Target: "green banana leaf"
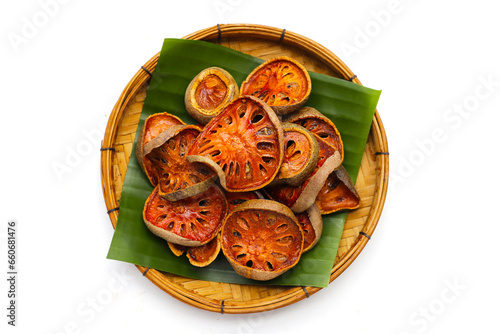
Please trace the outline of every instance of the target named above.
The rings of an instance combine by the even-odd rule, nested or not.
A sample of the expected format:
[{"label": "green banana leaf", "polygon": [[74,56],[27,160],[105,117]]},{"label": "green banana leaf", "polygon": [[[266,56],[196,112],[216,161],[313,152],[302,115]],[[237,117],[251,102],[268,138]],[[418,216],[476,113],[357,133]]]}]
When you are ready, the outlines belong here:
[{"label": "green banana leaf", "polygon": [[[185,256],[177,257],[170,251],[166,241],[153,235],[143,223],[142,213],[145,201],[153,189],[135,158],[135,145],[134,145],[122,190],[118,220],[107,258],[131,263],[191,278],[228,283],[327,287],[343,229],[347,214],[343,212],[323,216],[324,226],[322,237],[316,246],[310,251],[304,254],[296,266],[279,277],[267,282],[249,280],[236,274],[221,252],[216,260],[206,268],[199,268],[192,266]],[[207,42],[178,39],[165,39],[146,97],[137,131],[139,132],[146,118],[152,114],[165,111],[178,116],[186,122],[192,124],[197,124],[185,110],[184,99],[185,90],[194,76],[207,67],[216,66],[223,68],[233,75],[239,86],[251,71],[263,61],[231,49]],[[314,107],[333,120],[341,134],[345,147],[345,159],[343,164],[355,183],[380,92],[347,81],[316,73],[310,73],[312,81],[312,93],[306,105]]]}]

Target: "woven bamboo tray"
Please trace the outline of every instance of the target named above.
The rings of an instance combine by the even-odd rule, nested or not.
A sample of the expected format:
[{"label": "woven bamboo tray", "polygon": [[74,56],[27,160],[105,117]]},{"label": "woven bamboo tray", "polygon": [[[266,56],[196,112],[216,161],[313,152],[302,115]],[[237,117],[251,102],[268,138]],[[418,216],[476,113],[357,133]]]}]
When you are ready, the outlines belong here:
[{"label": "woven bamboo tray", "polygon": [[[196,307],[211,311],[225,313],[250,313],[271,310],[292,304],[312,295],[321,289],[313,287],[293,287],[229,284],[192,279],[159,271],[137,265],[142,274],[163,290],[179,300]],[[285,30],[266,26],[242,24],[229,24],[211,27],[186,36],[184,39],[203,40],[222,45],[265,60],[281,55],[293,57],[303,64],[308,70],[352,81],[361,84],[356,75],[334,54],[319,44],[305,37]],[[369,240],[379,220],[386,196],[388,181],[388,149],[386,135],[379,115],[376,111],[365,149],[356,185],[362,200],[362,206],[348,215],[335,262],[330,275],[330,282],[340,275],[356,258]],[[118,216],[120,197],[142,107],[151,75],[155,68],[159,57],[159,52],[139,69],[123,91],[110,115],[101,149],[101,172],[103,192],[110,219],[115,228]]]}]

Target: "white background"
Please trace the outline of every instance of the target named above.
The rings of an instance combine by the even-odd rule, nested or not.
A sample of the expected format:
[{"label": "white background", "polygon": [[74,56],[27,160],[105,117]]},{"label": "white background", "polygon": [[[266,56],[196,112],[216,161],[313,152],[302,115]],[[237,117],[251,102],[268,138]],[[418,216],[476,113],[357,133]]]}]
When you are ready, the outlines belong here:
[{"label": "white background", "polygon": [[[500,234],[498,213],[499,187],[497,129],[500,122],[500,57],[498,12],[489,0],[463,1],[398,0],[354,1],[260,1],[238,0],[166,1],[26,0],[2,1],[0,7],[1,106],[0,263],[0,327],[11,333],[89,333],[128,332],[228,333],[311,332],[327,327],[338,333],[444,333],[493,332],[498,329],[499,300],[498,241]],[[160,50],[164,37],[178,38],[218,23],[255,23],[284,28],[317,41],[338,55],[356,73],[365,86],[383,90],[378,106],[387,134],[390,150],[391,186],[381,218],[371,240],[353,264],[327,288],[298,303],[273,311],[250,315],[223,315],[200,310],[179,301],[157,288],[132,265],[105,259],[113,233],[103,200],[100,176],[100,142],[105,122],[125,85],[144,63]],[[8,219],[18,220],[18,303],[16,328],[7,325],[7,258],[6,235]],[[69,158],[79,149],[81,159]],[[53,167],[67,165],[63,174]]]}]

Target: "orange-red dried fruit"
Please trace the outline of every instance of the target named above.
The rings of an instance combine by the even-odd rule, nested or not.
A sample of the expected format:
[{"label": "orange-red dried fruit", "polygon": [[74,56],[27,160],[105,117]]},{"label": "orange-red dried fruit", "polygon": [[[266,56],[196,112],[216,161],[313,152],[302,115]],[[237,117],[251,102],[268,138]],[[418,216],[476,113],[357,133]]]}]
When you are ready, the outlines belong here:
[{"label": "orange-red dried fruit", "polygon": [[226,200],[222,190],[218,187],[214,185],[207,190],[197,195],[173,202],[167,200],[159,196],[157,185],[146,201],[143,212],[143,218],[146,225],[154,234],[172,243],[185,246],[200,246],[208,242],[216,236],[220,229],[228,210]]},{"label": "orange-red dried fruit", "polygon": [[267,280],[277,277],[297,264],[303,249],[303,234],[295,216],[287,207],[277,202],[263,199],[246,201],[227,215],[222,230],[222,250],[231,265],[239,275],[256,280]]},{"label": "orange-red dried fruit", "polygon": [[269,105],[276,113],[281,115],[288,114],[299,109],[305,103],[309,97],[311,92],[311,80],[308,72],[300,63],[293,59],[288,57],[283,56],[271,59],[265,62],[252,71],[241,85],[240,95],[252,95],[261,99]]}]

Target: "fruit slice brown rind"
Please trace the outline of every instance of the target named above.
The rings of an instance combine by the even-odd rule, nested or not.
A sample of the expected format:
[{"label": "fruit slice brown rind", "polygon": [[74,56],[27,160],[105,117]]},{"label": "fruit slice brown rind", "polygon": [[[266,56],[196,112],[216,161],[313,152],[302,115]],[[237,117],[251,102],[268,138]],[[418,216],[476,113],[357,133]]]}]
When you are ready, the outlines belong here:
[{"label": "fruit slice brown rind", "polygon": [[303,212],[296,214],[299,223],[303,231],[304,237],[304,242],[303,253],[307,252],[315,246],[320,239],[323,229],[323,223],[322,216],[317,206],[314,202],[309,209]]},{"label": "fruit slice brown rind", "polygon": [[317,140],[320,148],[319,159],[316,168],[308,179],[298,186],[293,186],[285,184],[267,187],[263,190],[267,195],[277,201],[291,208],[292,212],[299,213],[305,211],[314,203],[317,195],[323,186],[326,180],[330,174],[341,166],[341,160],[340,153],[319,138]]},{"label": "fruit slice brown rind", "polygon": [[345,168],[342,165],[339,169],[330,174],[321,190],[320,190],[315,201],[322,215],[323,214],[327,214],[342,210],[353,210],[359,208],[361,204],[360,197]]},{"label": "fruit slice brown rind", "polygon": [[229,263],[239,275],[256,280],[267,280],[277,277],[297,264],[303,249],[303,234],[296,217],[290,209],[283,205],[274,201],[262,199],[249,200],[239,206],[226,217],[222,229],[222,250]]},{"label": "fruit slice brown rind", "polygon": [[179,125],[171,127],[160,134],[149,142],[144,147],[144,159],[151,161],[158,183],[160,195],[170,201],[175,201],[192,196],[204,191],[210,187],[217,177],[209,168],[202,164],[189,162],[186,158],[187,152],[201,131],[198,126],[190,125]]},{"label": "fruit slice brown rind", "polygon": [[241,85],[240,92],[241,95],[252,95],[260,98],[269,105],[277,114],[282,115],[288,114],[297,110],[306,102],[310,95],[312,86],[309,74],[302,64],[289,57],[281,56],[269,60],[260,65],[252,71]]},{"label": "fruit slice brown rind", "polygon": [[227,213],[227,203],[223,192],[219,187],[212,185],[209,189],[197,195],[173,202],[167,200],[158,195],[158,186],[155,188],[146,201],[143,212],[143,220],[152,233],[174,244],[185,246],[200,246],[208,242],[216,236],[220,229],[223,221]]},{"label": "fruit slice brown rind", "polygon": [[220,183],[225,190],[238,192],[250,191],[262,188],[271,182],[279,171],[284,154],[283,130],[280,122],[273,110],[259,99],[251,96],[244,96],[234,100],[218,115],[207,124],[192,146],[188,153],[188,160],[204,163],[213,168],[218,175]]},{"label": "fruit slice brown rind", "polygon": [[304,107],[290,115],[287,115],[283,121],[295,123],[304,127],[340,152],[343,161],[344,156],[344,151],[343,142],[340,134],[334,123],[320,112],[314,108],[310,107]]},{"label": "fruit slice brown rind", "polygon": [[220,233],[218,233],[216,237],[204,245],[196,247],[188,247],[187,250],[186,255],[189,261],[193,266],[200,267],[205,267],[212,263],[217,257],[220,251],[221,247],[221,242]]},{"label": "fruit slice brown rind", "polygon": [[206,124],[226,106],[231,101],[239,95],[239,88],[236,82],[230,73],[219,67],[211,67],[202,71],[192,79],[186,90],[184,98],[186,109],[193,118],[202,124]]},{"label": "fruit slice brown rind", "polygon": [[175,125],[185,125],[185,123],[179,118],[167,112],[158,113],[148,116],[144,122],[138,137],[136,145],[136,156],[139,164],[147,176],[153,186],[156,186],[157,180],[150,161],[144,158],[144,145],[156,137],[162,132]]},{"label": "fruit slice brown rind", "polygon": [[292,123],[282,123],[284,134],[284,158],[278,174],[271,184],[285,183],[293,186],[297,186],[301,184],[309,177],[316,167],[319,157],[319,146],[315,136],[302,126]]}]

